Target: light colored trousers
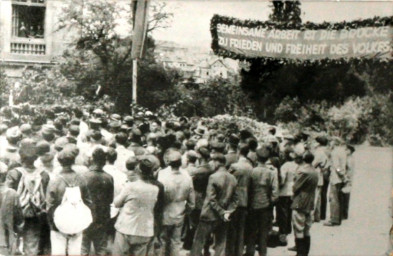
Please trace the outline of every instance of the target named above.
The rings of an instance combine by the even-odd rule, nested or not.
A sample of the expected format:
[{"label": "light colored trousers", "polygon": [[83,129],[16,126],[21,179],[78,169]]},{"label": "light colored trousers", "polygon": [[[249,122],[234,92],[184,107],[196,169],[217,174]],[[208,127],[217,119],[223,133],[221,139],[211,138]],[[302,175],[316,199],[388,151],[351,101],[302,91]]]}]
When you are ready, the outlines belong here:
[{"label": "light colored trousers", "polygon": [[82,239],[82,233],[80,233],[68,238],[63,234],[59,232],[55,231],[52,230],[50,235],[51,241],[51,255],[81,255]]}]

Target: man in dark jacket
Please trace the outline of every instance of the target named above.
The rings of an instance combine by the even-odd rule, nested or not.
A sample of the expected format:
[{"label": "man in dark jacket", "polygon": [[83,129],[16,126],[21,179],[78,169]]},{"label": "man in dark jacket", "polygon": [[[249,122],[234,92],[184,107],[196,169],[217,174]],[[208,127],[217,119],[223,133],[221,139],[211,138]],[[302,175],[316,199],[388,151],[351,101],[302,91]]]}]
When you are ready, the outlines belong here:
[{"label": "man in dark jacket", "polygon": [[310,229],[313,222],[311,214],[314,208],[315,195],[319,177],[312,164],[314,157],[310,152],[306,152],[303,157],[304,165],[299,168],[299,172],[293,187],[293,202],[291,207],[293,211],[292,214],[292,219],[294,231],[296,247],[297,249],[297,256],[307,256],[310,249]]},{"label": "man in dark jacket", "polygon": [[[189,173],[193,180],[193,184],[195,192],[195,208],[191,212],[188,217],[190,228],[187,232],[184,243],[183,247],[186,249],[191,249],[196,229],[199,223],[202,208],[206,195],[206,191],[208,184],[209,180],[209,176],[213,173],[213,171],[208,163],[209,162],[210,152],[206,147],[201,147],[197,150],[200,156],[199,161],[199,166],[195,169]],[[208,250],[208,245],[205,249],[206,253]]]},{"label": "man in dark jacket", "polygon": [[15,255],[17,247],[17,233],[23,233],[24,219],[22,212],[22,209],[20,204],[18,195],[16,191],[6,186],[5,181],[7,171],[7,167],[4,163],[0,162],[0,254],[5,255]]},{"label": "man in dark jacket", "polygon": [[237,209],[232,215],[231,220],[228,226],[227,242],[226,251],[226,255],[230,256],[234,255],[239,256],[243,256],[244,238],[244,234],[248,203],[248,197],[250,181],[250,175],[253,169],[251,162],[246,158],[249,152],[249,148],[247,145],[243,145],[238,152],[240,153],[238,161],[230,166],[229,171],[237,179],[237,183],[236,192],[239,200]]},{"label": "man in dark jacket", "polygon": [[216,173],[210,174],[206,195],[201,212],[200,221],[196,231],[191,252],[191,255],[196,256],[201,255],[207,236],[213,233],[215,237],[215,255],[220,256],[225,255],[225,250],[227,230],[227,223],[230,219],[230,216],[236,209],[238,202],[236,191],[237,182],[235,177],[226,170],[225,165],[225,155],[217,153],[212,156],[212,164]]},{"label": "man in dark jacket", "polygon": [[268,146],[264,145],[256,151],[258,160],[258,166],[251,171],[249,194],[250,201],[249,205],[250,211],[247,221],[248,236],[246,242],[247,246],[246,251],[246,256],[253,256],[255,253],[255,244],[257,243],[259,247],[259,256],[267,256],[267,241],[269,230],[272,224],[271,211],[271,207],[278,199],[278,181],[275,168],[266,164],[270,156],[270,151]]},{"label": "man in dark jacket", "polygon": [[96,255],[106,255],[107,235],[107,229],[110,218],[110,204],[112,203],[114,196],[114,185],[112,176],[103,171],[103,167],[106,162],[106,155],[102,148],[97,148],[93,151],[92,158],[92,164],[89,169],[91,170],[84,174],[94,207],[93,208],[93,223],[83,232],[82,249],[82,255],[89,255],[91,243],[93,243]]}]

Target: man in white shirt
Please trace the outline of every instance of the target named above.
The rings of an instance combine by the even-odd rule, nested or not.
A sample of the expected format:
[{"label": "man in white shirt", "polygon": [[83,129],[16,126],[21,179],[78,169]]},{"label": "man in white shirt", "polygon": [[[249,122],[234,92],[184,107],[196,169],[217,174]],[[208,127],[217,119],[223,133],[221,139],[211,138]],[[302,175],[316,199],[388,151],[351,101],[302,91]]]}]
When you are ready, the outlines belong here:
[{"label": "man in white shirt", "polygon": [[114,164],[118,169],[119,170],[125,173],[127,173],[126,162],[129,158],[135,156],[134,152],[126,148],[127,144],[127,134],[121,132],[117,134],[116,134],[115,138],[116,142],[116,146],[117,158]]}]

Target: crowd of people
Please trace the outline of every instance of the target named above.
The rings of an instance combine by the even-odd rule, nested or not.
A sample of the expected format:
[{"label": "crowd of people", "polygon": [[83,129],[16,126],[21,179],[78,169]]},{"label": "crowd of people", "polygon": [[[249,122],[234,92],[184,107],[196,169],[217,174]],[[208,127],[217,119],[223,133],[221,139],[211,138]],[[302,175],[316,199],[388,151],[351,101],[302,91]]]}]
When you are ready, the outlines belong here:
[{"label": "crowd of people", "polygon": [[294,232],[295,246],[289,249],[296,251],[298,256],[308,255],[311,242],[310,228],[313,223],[327,219],[327,206],[330,201],[330,218],[324,225],[335,226],[348,217],[349,199],[353,175],[353,146],[345,144],[342,139],[325,134],[313,136],[304,132],[276,137],[276,128],[272,125],[264,138],[256,138],[251,130],[220,126],[216,123],[205,123],[198,119],[178,118],[166,121],[149,111],[133,107],[132,114],[123,116],[107,110],[85,106],[63,107],[58,105],[42,108],[27,106],[2,107],[0,113],[0,254],[53,255],[179,255],[181,250],[189,250],[189,255],[210,255],[212,247],[215,255],[239,256],[246,255],[267,255],[267,246],[288,246],[287,236]]}]

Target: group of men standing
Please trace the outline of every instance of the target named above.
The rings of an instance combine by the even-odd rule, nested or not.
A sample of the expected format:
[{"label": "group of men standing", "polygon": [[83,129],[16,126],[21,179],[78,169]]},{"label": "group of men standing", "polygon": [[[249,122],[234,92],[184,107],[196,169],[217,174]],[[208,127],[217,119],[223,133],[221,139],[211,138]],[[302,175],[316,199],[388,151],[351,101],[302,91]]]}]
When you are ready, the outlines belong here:
[{"label": "group of men standing", "polygon": [[[235,130],[182,117],[171,121],[162,120],[149,111],[135,112],[130,116],[122,116],[97,109],[66,109],[57,106],[46,110],[44,115],[38,111],[31,111],[27,119],[16,110],[2,109],[0,131],[0,254],[16,254],[20,249],[28,255],[90,255],[179,255],[181,249],[190,250],[190,255],[210,255],[210,247],[214,245],[214,255],[254,255],[257,250],[260,256],[267,255],[268,242],[274,238],[274,225],[278,226],[278,245],[287,245],[287,235],[294,231],[297,256],[308,255],[311,243],[310,230],[312,223],[326,218],[327,193],[330,185],[330,220],[325,225],[341,225],[341,220],[348,217],[348,202],[353,173],[352,155],[354,148],[336,137],[329,141],[326,135],[313,138],[303,133],[276,138],[273,127],[265,138],[257,138],[247,129]],[[76,210],[79,214],[77,218],[72,217]]]}]

